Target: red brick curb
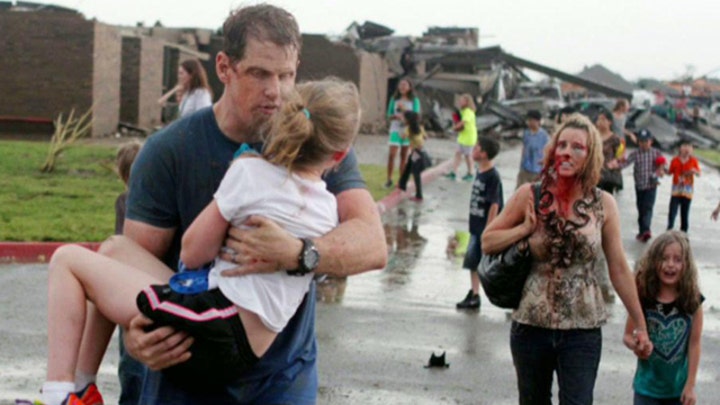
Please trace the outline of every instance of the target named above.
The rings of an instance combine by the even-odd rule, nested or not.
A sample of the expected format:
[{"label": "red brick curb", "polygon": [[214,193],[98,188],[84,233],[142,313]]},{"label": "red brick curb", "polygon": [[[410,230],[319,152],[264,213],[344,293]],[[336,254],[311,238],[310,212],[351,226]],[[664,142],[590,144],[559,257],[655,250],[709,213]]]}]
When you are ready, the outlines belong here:
[{"label": "red brick curb", "polygon": [[[0,242],[0,263],[43,263],[48,261],[56,249],[61,246],[71,242]],[[414,193],[414,185],[409,185],[406,193],[396,189],[376,204],[381,214],[395,207],[403,200]],[[422,174],[422,180],[425,185],[434,180],[448,170],[452,162],[450,159],[440,164],[426,170]],[[96,250],[100,247],[100,242],[86,242],[82,243],[75,243]]]}]

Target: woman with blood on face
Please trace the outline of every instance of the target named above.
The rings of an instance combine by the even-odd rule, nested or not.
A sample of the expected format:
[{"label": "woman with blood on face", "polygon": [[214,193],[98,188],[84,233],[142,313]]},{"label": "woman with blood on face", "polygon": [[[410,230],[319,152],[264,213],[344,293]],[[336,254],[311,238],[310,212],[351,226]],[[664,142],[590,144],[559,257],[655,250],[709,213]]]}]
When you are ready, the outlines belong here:
[{"label": "woman with blood on face", "polygon": [[651,348],[645,329],[645,321],[633,282],[633,277],[621,243],[618,208],[613,197],[596,187],[603,163],[602,142],[599,132],[587,118],[579,114],[572,114],[559,127],[546,147],[542,173],[539,182],[540,198],[536,211],[532,184],[524,184],[512,196],[501,213],[487,227],[482,236],[483,254],[499,253],[516,243],[529,250],[533,260],[532,268],[524,287],[520,304],[513,312],[510,338],[511,350],[516,371],[520,404],[551,404],[553,373],[557,374],[560,404],[591,404],[602,347],[601,327],[608,317],[600,285],[602,269],[595,265],[604,251],[612,284],[637,327],[639,345],[650,354]]}]

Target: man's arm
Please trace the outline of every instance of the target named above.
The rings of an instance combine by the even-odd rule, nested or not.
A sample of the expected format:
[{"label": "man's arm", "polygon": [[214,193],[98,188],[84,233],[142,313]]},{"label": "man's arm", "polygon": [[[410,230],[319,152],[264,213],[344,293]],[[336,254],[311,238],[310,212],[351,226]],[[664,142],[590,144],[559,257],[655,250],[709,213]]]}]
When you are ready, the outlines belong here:
[{"label": "man's arm", "polygon": [[[125,349],[132,357],[148,366],[151,370],[159,370],[186,361],[190,358],[189,349],[194,340],[184,332],[177,332],[171,327],[161,327],[147,333],[144,329],[154,322],[140,314],[133,319],[123,335]],[[160,258],[169,250],[176,228],[160,228],[134,220],[126,219],[124,226],[124,235],[138,243],[143,248],[156,257]]]},{"label": "man's arm", "polygon": [[383,269],[387,263],[387,248],[385,236],[377,206],[369,192],[365,189],[350,189],[337,194],[338,209],[340,225],[327,234],[315,240],[321,258],[317,272],[337,276],[348,276],[375,269]]},{"label": "man's arm", "polygon": [[168,250],[172,242],[176,229],[174,228],[159,228],[136,220],[126,219],[124,225],[123,234],[140,245],[154,256],[158,258],[162,258]]},{"label": "man's arm", "polygon": [[[371,270],[385,268],[387,261],[387,249],[384,232],[376,204],[367,189],[353,188],[341,192],[336,196],[340,223],[337,227],[325,235],[314,239],[316,247],[320,254],[320,261],[316,272],[336,276],[348,276]],[[223,271],[223,276],[229,276],[294,269],[299,266],[298,260],[302,246],[302,242],[270,220],[262,217],[252,216],[244,223],[251,228],[230,228],[227,246],[240,253],[237,258],[238,268]],[[226,260],[231,259],[223,255]]]}]

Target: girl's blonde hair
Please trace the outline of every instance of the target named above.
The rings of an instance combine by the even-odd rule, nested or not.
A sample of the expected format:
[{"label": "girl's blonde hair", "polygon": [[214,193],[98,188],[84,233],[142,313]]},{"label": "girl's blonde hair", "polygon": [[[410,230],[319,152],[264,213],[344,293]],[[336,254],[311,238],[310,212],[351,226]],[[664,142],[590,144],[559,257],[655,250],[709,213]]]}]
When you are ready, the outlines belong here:
[{"label": "girl's blonde hair", "polygon": [[274,164],[286,167],[289,170],[306,168],[324,161],[335,153],[344,151],[351,146],[359,128],[360,120],[360,102],[358,89],[353,83],[333,78],[327,78],[322,80],[303,83],[296,86],[296,90],[287,97],[281,110],[271,121],[265,148],[262,154],[265,159]]},{"label": "girl's blonde hair", "polygon": [[604,158],[602,152],[602,140],[598,130],[590,120],[582,114],[575,113],[568,116],[552,136],[544,151],[543,175],[547,177],[549,175],[554,175],[555,160],[555,156],[554,152],[557,146],[560,134],[566,129],[571,128],[585,131],[588,135],[587,141],[588,155],[586,160],[580,171],[578,178],[584,193],[588,193],[595,188],[600,178],[600,174],[603,164]]},{"label": "girl's blonde hair", "polygon": [[466,106],[469,108],[473,111],[476,111],[477,109],[473,96],[468,93],[464,93],[459,96],[461,100],[462,99],[466,100],[468,105]]},{"label": "girl's blonde hair", "polygon": [[131,168],[134,161],[143,144],[138,141],[131,141],[121,145],[118,149],[116,156],[116,168],[119,176],[124,183],[127,184],[129,180]]},{"label": "girl's blonde hair", "polygon": [[677,287],[678,293],[676,304],[680,310],[687,314],[693,314],[701,304],[698,280],[698,272],[687,236],[680,231],[670,230],[658,236],[644,253],[636,264],[635,275],[638,294],[643,306],[652,305],[655,301],[660,289],[660,280],[658,276],[658,270],[662,264],[664,249],[673,243],[677,243],[681,246],[683,264],[684,268]]}]

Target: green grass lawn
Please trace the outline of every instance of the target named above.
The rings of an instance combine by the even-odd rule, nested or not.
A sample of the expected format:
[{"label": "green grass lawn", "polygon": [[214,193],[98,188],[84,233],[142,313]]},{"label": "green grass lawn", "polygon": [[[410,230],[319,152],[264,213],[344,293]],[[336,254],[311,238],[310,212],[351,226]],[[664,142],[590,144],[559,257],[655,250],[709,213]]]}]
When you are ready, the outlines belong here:
[{"label": "green grass lawn", "polygon": [[716,167],[720,167],[720,151],[713,149],[694,149],[694,154]]},{"label": "green grass lawn", "polygon": [[[49,144],[44,142],[0,141],[0,210],[0,241],[102,241],[114,232],[114,205],[116,197],[123,191],[123,185],[114,171],[115,146],[87,145],[73,146],[61,156],[54,173],[42,174],[39,169],[45,160]],[[372,196],[377,200],[385,196],[389,191],[382,187],[385,180],[385,168],[377,165],[360,165]]]}]

